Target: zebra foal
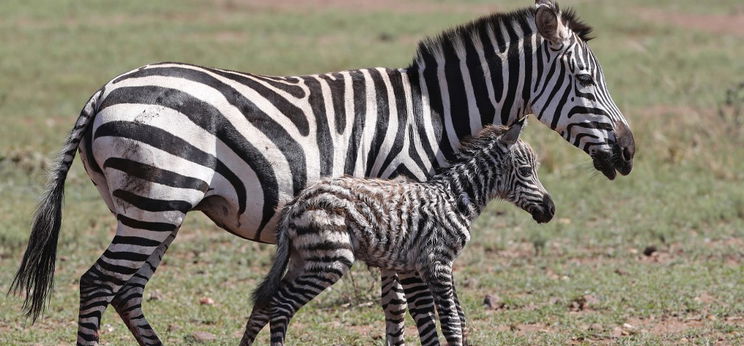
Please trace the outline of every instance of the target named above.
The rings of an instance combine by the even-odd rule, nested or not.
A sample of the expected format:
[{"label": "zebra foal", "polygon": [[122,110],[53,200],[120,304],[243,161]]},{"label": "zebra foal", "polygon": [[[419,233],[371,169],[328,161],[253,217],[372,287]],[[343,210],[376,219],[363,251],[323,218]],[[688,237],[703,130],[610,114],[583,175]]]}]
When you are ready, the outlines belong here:
[{"label": "zebra foal", "polygon": [[275,261],[268,275],[254,293],[254,306],[241,345],[250,345],[261,328],[270,320],[272,345],[283,345],[289,321],[296,311],[343,276],[357,259],[370,265],[398,272],[412,272],[418,275],[432,292],[445,337],[449,345],[461,345],[463,341],[464,316],[458,302],[452,276],[452,264],[470,238],[470,225],[491,199],[497,197],[510,201],[531,214],[538,223],[548,222],[554,214],[554,203],[536,175],[537,164],[534,153],[528,144],[518,139],[523,120],[510,127],[488,126],[476,137],[467,142],[451,167],[436,174],[427,182],[413,182],[402,179],[390,180],[345,177],[325,179],[304,190],[283,209],[277,233],[278,248]]}]

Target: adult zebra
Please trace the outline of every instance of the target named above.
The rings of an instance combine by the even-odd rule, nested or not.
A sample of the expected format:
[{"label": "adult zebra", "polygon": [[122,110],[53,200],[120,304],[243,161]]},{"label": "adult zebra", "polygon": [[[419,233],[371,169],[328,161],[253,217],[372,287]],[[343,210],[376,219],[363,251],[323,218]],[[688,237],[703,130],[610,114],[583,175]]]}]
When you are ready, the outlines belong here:
[{"label": "adult zebra", "polygon": [[[459,147],[460,139],[476,133],[485,124],[509,124],[527,114],[534,113],[538,119],[591,156],[595,167],[610,178],[631,172],[634,143],[630,128],[608,93],[602,70],[586,43],[589,30],[571,11],[561,12],[552,1],[536,0],[536,7],[485,17],[420,43],[413,64],[403,69],[372,68],[308,76],[270,77],[176,63],[151,64],[116,77],[95,93],[85,105],[53,171],[49,187],[36,213],[28,247],[12,287],[25,292],[28,311],[35,319],[39,315],[52,284],[64,182],[77,149],[85,167],[119,224],[109,248],[80,279],[81,297],[78,336],[78,344],[96,344],[101,315],[110,302],[142,345],[160,343],[141,311],[142,292],[189,210],[201,210],[221,227],[241,237],[273,244],[276,210],[304,186],[322,176],[348,175],[375,177],[404,175],[423,181],[438,167],[445,166]],[[386,314],[388,342],[403,343],[402,315],[406,307],[401,281],[411,293],[409,304],[424,342],[437,342],[431,317],[432,299],[415,277],[398,278],[394,273],[383,273],[383,304]]]}]

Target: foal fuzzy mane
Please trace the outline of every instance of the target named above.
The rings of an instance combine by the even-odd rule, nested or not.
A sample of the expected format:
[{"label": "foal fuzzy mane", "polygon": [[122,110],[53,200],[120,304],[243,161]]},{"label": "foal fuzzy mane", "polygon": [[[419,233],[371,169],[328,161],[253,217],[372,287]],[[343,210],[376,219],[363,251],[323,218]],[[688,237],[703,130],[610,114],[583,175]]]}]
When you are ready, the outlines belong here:
[{"label": "foal fuzzy mane", "polygon": [[471,159],[477,152],[490,145],[509,129],[509,127],[502,125],[486,125],[477,135],[466,138],[461,141],[461,146],[455,160],[461,162]]}]

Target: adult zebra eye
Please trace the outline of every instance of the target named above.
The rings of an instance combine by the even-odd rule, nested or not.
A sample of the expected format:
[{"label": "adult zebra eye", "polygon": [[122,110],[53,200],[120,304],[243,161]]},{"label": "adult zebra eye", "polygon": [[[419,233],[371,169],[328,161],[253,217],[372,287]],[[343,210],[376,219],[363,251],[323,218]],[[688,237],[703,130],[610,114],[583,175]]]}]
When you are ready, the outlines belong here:
[{"label": "adult zebra eye", "polygon": [[593,79],[591,75],[589,74],[580,74],[576,76],[577,81],[583,86],[588,86],[592,84],[593,84]]},{"label": "adult zebra eye", "polygon": [[519,167],[519,173],[520,175],[525,177],[529,177],[532,175],[532,171],[531,167],[523,166],[525,167]]}]

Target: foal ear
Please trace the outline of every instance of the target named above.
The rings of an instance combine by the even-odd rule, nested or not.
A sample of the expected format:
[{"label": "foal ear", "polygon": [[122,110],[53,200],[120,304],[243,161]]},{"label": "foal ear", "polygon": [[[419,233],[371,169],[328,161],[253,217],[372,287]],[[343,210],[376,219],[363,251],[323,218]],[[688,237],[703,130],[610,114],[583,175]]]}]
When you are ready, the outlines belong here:
[{"label": "foal ear", "polygon": [[519,138],[521,131],[524,126],[527,117],[524,117],[513,124],[504,134],[499,137],[499,141],[507,146],[510,146],[516,143]]},{"label": "foal ear", "polygon": [[537,10],[535,16],[535,21],[538,31],[543,38],[554,44],[558,44],[564,37],[565,28],[561,20],[560,10],[559,10],[557,5],[551,0],[536,0],[536,6]]}]

